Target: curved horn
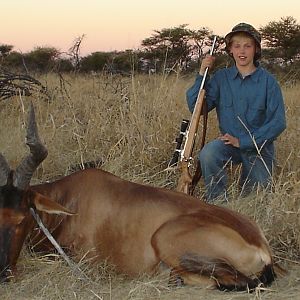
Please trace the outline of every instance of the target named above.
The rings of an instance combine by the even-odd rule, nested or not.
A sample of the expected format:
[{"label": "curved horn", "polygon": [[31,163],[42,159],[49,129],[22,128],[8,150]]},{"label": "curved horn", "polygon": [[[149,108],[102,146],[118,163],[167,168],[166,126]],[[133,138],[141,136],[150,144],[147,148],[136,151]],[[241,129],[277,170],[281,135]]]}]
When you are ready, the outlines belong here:
[{"label": "curved horn", "polygon": [[0,186],[6,185],[8,177],[10,170],[10,168],[4,156],[0,153]]},{"label": "curved horn", "polygon": [[25,189],[29,184],[32,176],[34,172],[42,161],[47,157],[48,152],[45,146],[41,142],[38,133],[37,124],[36,124],[34,108],[32,102],[31,104],[28,121],[26,140],[26,144],[30,147],[30,154],[24,158],[20,164],[17,168],[14,177],[14,186],[15,186],[21,189]]}]

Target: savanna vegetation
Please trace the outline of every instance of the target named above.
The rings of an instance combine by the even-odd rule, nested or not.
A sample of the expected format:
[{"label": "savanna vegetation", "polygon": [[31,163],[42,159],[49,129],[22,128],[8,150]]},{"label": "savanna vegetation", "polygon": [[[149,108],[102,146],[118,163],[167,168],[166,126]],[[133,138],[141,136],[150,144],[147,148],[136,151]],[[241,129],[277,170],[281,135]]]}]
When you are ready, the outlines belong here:
[{"label": "savanna vegetation", "polygon": [[[97,51],[84,56],[81,55],[81,47],[86,38],[84,34],[76,38],[66,52],[50,46],[39,46],[26,53],[22,53],[14,50],[14,45],[0,44],[0,63],[1,69],[14,70],[20,73],[34,73],[57,72],[61,73],[70,72],[92,73],[105,71],[109,73],[118,74],[145,73],[178,72],[191,73],[199,67],[199,59],[207,52],[215,33],[207,27],[202,27],[198,29],[190,29],[186,23],[175,27],[157,30],[149,37],[143,39],[139,48],[122,51],[113,51],[109,52]],[[299,72],[293,72],[295,68],[299,69],[300,51],[300,26],[294,17],[283,17],[278,21],[273,21],[259,28],[262,37],[263,53],[263,65],[277,72],[286,73],[290,71],[294,73],[292,80],[300,78]],[[215,68],[227,65],[230,61],[224,50],[224,37],[217,35],[217,41],[215,53],[217,57]]]},{"label": "savanna vegetation", "polygon": [[[27,150],[24,142],[27,113],[30,101],[34,102],[40,135],[49,150],[49,154],[34,176],[32,183],[58,178],[71,172],[85,162],[94,162],[96,166],[102,168],[128,180],[171,189],[175,188],[179,175],[178,170],[168,171],[166,167],[174,149],[174,142],[182,119],[191,117],[186,106],[184,93],[193,80],[193,76],[136,75],[129,77],[114,75],[66,75],[63,80],[60,76],[53,74],[44,74],[39,79],[47,89],[50,98],[35,90],[30,98],[20,95],[0,102],[0,145],[1,151],[12,166],[16,166]],[[1,299],[284,299],[298,299],[300,295],[300,194],[299,107],[300,85],[296,85],[287,87],[283,86],[287,114],[288,128],[276,142],[278,164],[272,192],[259,191],[245,198],[239,196],[237,178],[239,168],[230,170],[232,177],[229,201],[226,205],[251,217],[259,223],[271,244],[275,257],[289,272],[286,276],[277,280],[270,288],[257,289],[255,293],[227,293],[216,291],[209,291],[194,287],[186,287],[174,289],[168,287],[168,274],[152,277],[144,276],[132,279],[115,274],[113,268],[105,263],[92,267],[84,257],[78,266],[88,275],[89,280],[83,280],[57,255],[40,257],[24,249],[18,264],[20,273],[17,281],[0,286]],[[209,118],[208,140],[218,135],[215,117],[212,113]],[[199,183],[196,194],[200,202],[203,192],[203,182]]]},{"label": "savanna vegetation", "polygon": [[[27,151],[24,141],[27,116],[30,100],[34,103],[40,135],[50,153],[32,178],[32,184],[55,179],[89,165],[102,168],[127,180],[172,189],[176,187],[179,171],[166,169],[174,150],[174,142],[183,118],[190,118],[185,99],[185,92],[194,80],[193,72],[198,66],[198,61],[210,43],[213,33],[205,27],[197,31],[188,29],[185,24],[175,28],[158,30],[151,37],[144,40],[140,50],[108,53],[97,52],[84,57],[80,57],[80,46],[84,39],[84,35],[77,38],[67,54],[50,47],[39,47],[28,53],[23,54],[13,51],[12,45],[0,45],[1,72],[0,81],[0,149],[12,167],[16,167]],[[78,264],[89,279],[85,281],[76,273],[56,254],[40,257],[24,248],[18,264],[19,276],[16,281],[0,286],[0,299],[200,299],[300,299],[300,175],[299,104],[300,92],[299,73],[300,26],[294,18],[286,17],[260,28],[265,45],[263,65],[279,78],[286,104],[287,129],[276,141],[277,165],[271,192],[258,191],[245,198],[240,198],[237,180],[240,168],[229,168],[231,178],[228,207],[248,215],[261,226],[274,252],[274,257],[288,272],[286,276],[279,278],[270,288],[258,288],[252,295],[246,292],[232,293],[205,290],[194,287],[168,288],[168,273],[153,277],[144,276],[132,279],[114,273],[114,268],[106,263],[96,266],[83,257]],[[218,37],[216,69],[229,63],[223,49],[223,38]],[[218,131],[215,115],[210,113],[207,140],[217,137]],[[201,180],[195,192],[200,202],[204,191]]]}]

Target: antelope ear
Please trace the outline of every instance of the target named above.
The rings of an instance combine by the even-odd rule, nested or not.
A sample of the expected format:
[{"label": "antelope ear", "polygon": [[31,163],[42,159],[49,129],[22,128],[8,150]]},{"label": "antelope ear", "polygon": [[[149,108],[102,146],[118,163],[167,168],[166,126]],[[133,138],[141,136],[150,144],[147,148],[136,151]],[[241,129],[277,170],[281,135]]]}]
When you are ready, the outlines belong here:
[{"label": "antelope ear", "polygon": [[35,193],[35,195],[33,199],[33,203],[34,203],[37,210],[45,212],[51,214],[61,214],[70,215],[74,215],[77,213],[72,212],[63,206],[52,200],[38,193]]}]

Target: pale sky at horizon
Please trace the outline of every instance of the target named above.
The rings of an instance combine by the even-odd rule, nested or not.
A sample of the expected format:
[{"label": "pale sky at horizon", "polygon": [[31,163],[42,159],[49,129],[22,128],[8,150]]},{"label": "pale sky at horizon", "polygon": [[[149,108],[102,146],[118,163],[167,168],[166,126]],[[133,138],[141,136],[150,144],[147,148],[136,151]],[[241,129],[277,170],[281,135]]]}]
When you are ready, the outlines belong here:
[{"label": "pale sky at horizon", "polygon": [[185,1],[179,0],[79,0],[1,0],[1,11],[0,44],[14,45],[14,50],[25,52],[33,50],[37,46],[44,46],[54,47],[62,51],[67,51],[76,37],[86,34],[81,48],[82,56],[97,51],[107,51],[139,48],[142,40],[152,35],[154,31],[186,24],[191,29],[197,29],[203,27],[209,27],[215,34],[224,35],[237,23],[246,22],[257,28],[267,25],[271,21],[279,21],[281,17],[292,16],[300,23],[300,0],[294,0],[252,0],[248,1],[228,0],[216,0],[212,1],[190,0]]}]

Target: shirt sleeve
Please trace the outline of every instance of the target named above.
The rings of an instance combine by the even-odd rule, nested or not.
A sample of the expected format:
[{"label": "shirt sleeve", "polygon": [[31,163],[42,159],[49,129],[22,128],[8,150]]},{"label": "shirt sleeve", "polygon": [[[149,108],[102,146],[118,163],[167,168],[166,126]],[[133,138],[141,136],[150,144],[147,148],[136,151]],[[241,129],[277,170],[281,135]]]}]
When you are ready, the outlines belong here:
[{"label": "shirt sleeve", "polygon": [[[188,106],[190,112],[193,112],[197,99],[203,76],[197,73],[194,84],[187,90],[186,94],[186,98]],[[218,98],[216,97],[217,91],[217,84],[214,83],[215,80],[213,76],[211,79],[208,76],[205,85],[206,97],[205,97],[208,109],[208,111],[211,111],[214,107],[215,109],[215,102],[214,100]]]},{"label": "shirt sleeve", "polygon": [[247,132],[243,134],[239,137],[240,149],[243,150],[250,150],[255,148],[255,143],[259,147],[266,143],[272,142],[285,130],[286,126],[285,108],[281,90],[278,83],[274,80],[269,88],[267,95],[266,108],[266,114],[264,123],[258,128],[252,132]]}]

